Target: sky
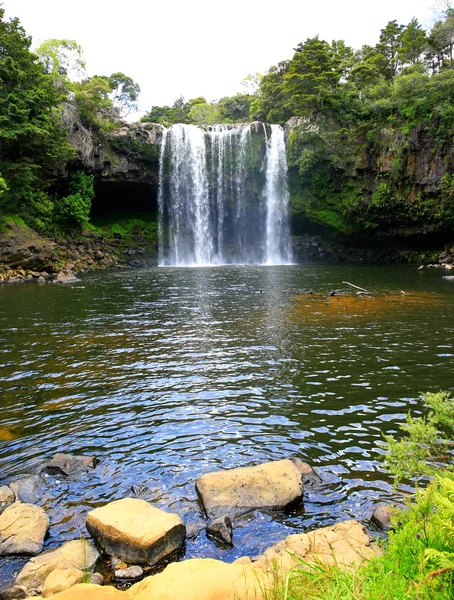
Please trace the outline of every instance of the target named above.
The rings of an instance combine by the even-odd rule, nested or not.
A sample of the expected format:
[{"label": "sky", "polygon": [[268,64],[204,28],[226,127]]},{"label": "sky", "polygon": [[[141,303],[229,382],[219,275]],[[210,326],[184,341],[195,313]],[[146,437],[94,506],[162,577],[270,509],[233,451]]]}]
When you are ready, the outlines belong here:
[{"label": "sky", "polygon": [[203,96],[210,101],[242,91],[241,82],[249,74],[266,72],[269,67],[291,57],[296,44],[317,34],[328,41],[342,39],[355,48],[377,42],[382,28],[392,19],[406,25],[414,15],[426,27],[430,28],[435,20],[436,0],[273,0],[157,0],[2,0],[7,17],[18,17],[26,31],[33,39],[34,48],[48,38],[75,39],[83,48],[88,74],[109,75],[120,70],[140,84],[139,111],[132,119],[138,118],[154,105],[170,104],[181,95],[187,99]]}]

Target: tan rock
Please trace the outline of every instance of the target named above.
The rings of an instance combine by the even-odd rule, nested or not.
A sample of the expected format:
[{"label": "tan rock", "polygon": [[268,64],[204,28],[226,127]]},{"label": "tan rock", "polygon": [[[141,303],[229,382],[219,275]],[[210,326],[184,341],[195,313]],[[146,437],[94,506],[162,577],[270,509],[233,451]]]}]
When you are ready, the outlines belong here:
[{"label": "tan rock", "polygon": [[0,556],[15,554],[29,554],[33,555],[38,554],[43,550],[44,538],[49,526],[49,520],[44,510],[32,504],[15,503],[4,510],[0,517]]},{"label": "tan rock", "polygon": [[179,550],[185,539],[186,528],[182,520],[178,515],[166,512],[154,507],[146,501],[135,498],[125,498],[108,504],[89,512],[87,516],[87,528],[91,535],[109,555],[117,556],[129,564],[137,564],[154,565]]},{"label": "tan rock", "polygon": [[16,579],[15,584],[24,586],[28,589],[38,589],[43,585],[48,575],[53,571],[57,569],[65,569],[76,568],[82,570],[91,570],[99,555],[92,543],[86,540],[74,540],[65,543],[56,549],[45,552],[31,559],[20,572]]},{"label": "tan rock", "polygon": [[14,503],[15,499],[15,495],[9,486],[5,485],[0,487],[0,514],[9,506]]},{"label": "tan rock", "polygon": [[349,520],[329,527],[321,528],[305,534],[294,534],[267,549],[253,564],[257,567],[273,569],[277,563],[281,569],[286,570],[292,567],[299,562],[312,563],[321,563],[343,567],[356,567],[380,553],[378,546],[372,545],[366,529],[362,524],[354,520]]},{"label": "tan rock", "polygon": [[[128,592],[122,592],[110,586],[103,587],[93,584],[85,584],[77,584],[66,590],[53,596],[53,599],[58,600],[131,600]],[[42,600],[43,596],[34,596],[32,600]]]},{"label": "tan rock", "polygon": [[224,515],[233,516],[256,509],[282,509],[300,500],[303,494],[303,486],[302,477],[298,468],[288,459],[279,461],[270,462],[255,466],[209,473],[197,478],[196,489],[202,501],[205,511],[209,517],[214,518]]},{"label": "tan rock", "polygon": [[43,588],[41,593],[43,598],[47,598],[67,589],[79,583],[82,583],[84,579],[84,572],[79,569],[74,568],[70,569],[56,569],[49,574],[45,580]]},{"label": "tan rock", "polygon": [[162,573],[146,578],[129,589],[129,600],[262,600],[264,588],[269,587],[267,575],[251,566],[238,564],[229,564],[213,559],[191,559],[168,565]]}]

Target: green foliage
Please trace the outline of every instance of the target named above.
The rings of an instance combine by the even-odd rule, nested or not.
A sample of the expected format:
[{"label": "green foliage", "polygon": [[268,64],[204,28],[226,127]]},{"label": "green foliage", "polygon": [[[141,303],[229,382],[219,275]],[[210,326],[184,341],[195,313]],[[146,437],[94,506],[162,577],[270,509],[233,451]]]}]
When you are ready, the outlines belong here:
[{"label": "green foliage", "polygon": [[56,220],[70,227],[76,227],[83,228],[88,224],[91,206],[91,203],[94,197],[93,181],[94,177],[85,175],[81,172],[77,172],[73,177],[70,186],[70,194],[58,200],[55,205]]},{"label": "green foliage", "polygon": [[191,123],[198,124],[215,124],[220,122],[221,116],[219,111],[216,106],[214,106],[206,102],[202,103],[198,103],[193,105],[188,114],[188,118]]},{"label": "green foliage", "polygon": [[423,600],[427,599],[448,600],[452,599],[454,559],[454,479],[447,475],[434,480],[426,490],[416,492],[416,497],[408,502],[406,510],[394,512],[393,521],[396,527],[384,545],[383,553],[357,569],[344,569],[319,563],[311,564],[301,561],[286,575],[275,568],[272,587],[264,590],[264,600]]},{"label": "green foliage", "polygon": [[39,196],[44,193],[47,181],[52,171],[63,166],[74,154],[66,139],[66,133],[59,123],[58,116],[58,109],[66,94],[54,85],[54,79],[47,74],[37,56],[30,52],[31,39],[27,36],[17,19],[4,20],[4,9],[0,8],[0,46],[2,50],[0,60],[0,170],[8,182],[8,189],[3,189],[0,202],[0,214],[19,213],[26,216],[35,214],[40,204]]},{"label": "green foliage", "polygon": [[442,468],[452,470],[454,466],[454,456],[452,452],[454,433],[454,400],[449,393],[443,392],[433,393],[427,392],[422,398],[424,406],[428,409],[427,415],[415,418],[408,414],[405,423],[399,426],[404,435],[400,440],[391,435],[385,437],[386,444],[381,445],[386,448],[385,464],[387,468],[394,476],[396,482],[411,476],[422,477],[434,474]]}]

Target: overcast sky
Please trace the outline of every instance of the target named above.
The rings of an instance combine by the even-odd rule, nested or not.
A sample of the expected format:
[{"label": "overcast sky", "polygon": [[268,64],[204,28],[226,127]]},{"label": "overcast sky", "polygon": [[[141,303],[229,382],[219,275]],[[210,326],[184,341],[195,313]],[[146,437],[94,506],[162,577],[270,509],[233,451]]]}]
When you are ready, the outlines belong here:
[{"label": "overcast sky", "polygon": [[250,73],[265,73],[270,66],[291,57],[295,45],[316,34],[327,41],[342,39],[355,48],[376,43],[381,29],[392,19],[405,24],[415,15],[426,28],[433,24],[435,0],[273,0],[162,0],[2,0],[7,17],[17,16],[36,45],[49,38],[74,39],[82,46],[89,74],[109,75],[120,70],[140,84],[142,92],[139,101],[141,111],[149,110],[152,105],[170,104],[181,94],[187,99],[199,96],[212,100],[241,91],[241,80]]}]

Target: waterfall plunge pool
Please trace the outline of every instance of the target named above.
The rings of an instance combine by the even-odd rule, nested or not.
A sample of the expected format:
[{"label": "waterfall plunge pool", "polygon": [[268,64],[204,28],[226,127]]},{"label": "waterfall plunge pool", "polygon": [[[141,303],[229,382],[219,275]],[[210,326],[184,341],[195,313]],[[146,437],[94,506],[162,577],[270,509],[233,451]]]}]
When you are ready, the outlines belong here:
[{"label": "waterfall plunge pool", "polygon": [[[85,515],[92,507],[132,494],[131,485],[148,487],[150,500],[160,508],[178,512],[188,524],[202,519],[194,487],[195,479],[204,472],[280,459],[292,455],[310,463],[322,474],[324,484],[306,491],[303,511],[296,513],[253,513],[234,523],[234,548],[219,548],[202,533],[194,540],[187,540],[186,557],[215,557],[230,561],[243,554],[254,555],[290,534],[353,517],[365,521],[376,501],[400,501],[408,488],[392,491],[391,479],[381,468],[377,444],[385,433],[397,431],[408,410],[419,412],[419,392],[453,388],[452,367],[454,352],[454,291],[451,282],[443,280],[439,271],[418,273],[413,266],[230,266],[205,269],[165,268],[95,273],[83,276],[80,283],[70,286],[0,286],[0,396],[1,400],[0,469],[2,481],[36,469],[58,451],[98,455],[101,461],[94,473],[72,482],[50,478],[41,502],[52,522],[46,549],[86,534]],[[328,292],[342,287],[343,280],[374,290],[413,293],[415,302],[368,308],[313,305],[309,309],[299,296],[308,290]],[[23,562],[0,560],[0,581],[6,583]]]}]

